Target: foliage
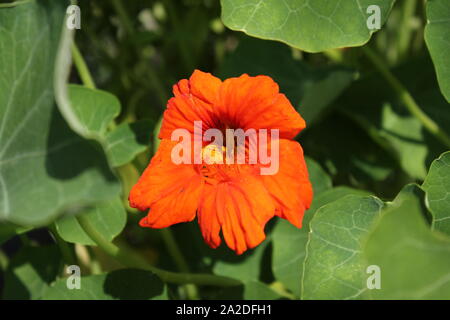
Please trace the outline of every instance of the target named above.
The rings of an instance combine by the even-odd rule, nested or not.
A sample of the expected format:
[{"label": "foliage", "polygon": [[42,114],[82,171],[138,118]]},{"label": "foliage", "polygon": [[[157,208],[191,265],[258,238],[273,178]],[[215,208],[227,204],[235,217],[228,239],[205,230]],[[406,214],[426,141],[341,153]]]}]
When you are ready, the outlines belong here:
[{"label": "foliage", "polygon": [[[216,299],[450,299],[450,110],[450,84],[449,43],[450,4],[448,0],[427,0],[423,7],[418,0],[366,0],[355,1],[297,0],[250,0],[78,1],[82,17],[80,30],[70,31],[65,25],[69,0],[28,0],[18,2],[0,1],[0,291],[3,299]],[[188,77],[194,69],[210,72],[224,79],[246,73],[271,75],[307,123],[307,128],[297,138],[303,147],[315,195],[300,230],[277,217],[266,225],[267,240],[254,249],[237,257],[225,247],[212,250],[203,241],[196,222],[181,224],[162,230],[139,228],[138,222],[145,214],[128,207],[127,195],[157,148],[161,117],[173,85],[179,79]],[[73,264],[81,266],[81,290],[68,290],[66,284],[69,276],[66,267]],[[368,5],[379,5],[382,30],[368,30]],[[381,267],[381,289],[368,288],[368,266]]]}]

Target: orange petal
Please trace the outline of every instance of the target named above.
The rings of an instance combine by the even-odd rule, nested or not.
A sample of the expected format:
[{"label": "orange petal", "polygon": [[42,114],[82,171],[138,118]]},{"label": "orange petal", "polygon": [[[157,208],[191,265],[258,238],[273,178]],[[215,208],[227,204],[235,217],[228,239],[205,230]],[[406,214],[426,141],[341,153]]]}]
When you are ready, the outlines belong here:
[{"label": "orange petal", "polygon": [[221,87],[220,94],[220,102],[217,107],[217,113],[224,119],[235,127],[246,129],[276,129],[280,130],[280,138],[293,139],[305,126],[305,122],[283,94],[280,94],[278,85],[268,76],[261,76],[251,77],[245,74],[237,78],[231,78],[224,81]]},{"label": "orange petal", "polygon": [[181,164],[179,165],[174,164],[171,159],[171,150],[176,143],[168,140],[162,140],[159,148],[153,159],[131,191],[129,197],[130,206],[137,208],[142,211],[151,208],[149,215],[141,221],[141,225],[159,228],[180,222],[189,221],[195,217],[195,212],[197,208],[202,186],[202,180],[192,165]]},{"label": "orange petal", "polygon": [[277,214],[282,218],[286,219],[294,225],[300,228],[301,227],[304,211],[310,207],[312,201],[313,193],[312,186],[308,178],[308,173],[303,154],[303,150],[298,142],[283,139],[279,139],[279,144],[280,148],[279,153],[279,169],[277,173],[273,175],[262,175],[261,178],[266,188],[277,203]]},{"label": "orange petal", "polygon": [[198,214],[199,222],[205,241],[213,248],[217,247],[220,243],[219,231],[221,227],[226,244],[239,255],[248,249],[256,246],[262,242],[265,238],[264,227],[267,222],[275,213],[275,205],[272,199],[257,176],[248,175],[244,175],[226,182],[220,183],[214,186],[210,185],[205,185],[204,193],[199,207]]},{"label": "orange petal", "polygon": [[168,101],[167,109],[165,110],[159,138],[164,139],[170,139],[174,129],[183,128],[193,133],[194,121],[203,121],[203,131],[212,128],[218,127],[218,120],[213,111],[213,105],[217,100],[219,89],[221,85],[221,80],[213,76],[209,73],[204,73],[196,69],[189,80],[184,79],[178,82],[173,88],[173,92],[175,96]]},{"label": "orange petal", "polygon": [[195,217],[199,202],[200,195],[203,187],[203,182],[199,179],[194,179],[186,182],[183,186],[164,197],[156,201],[151,207],[147,216],[140,221],[140,225],[144,227],[159,228],[165,228],[177,223],[192,221]]}]

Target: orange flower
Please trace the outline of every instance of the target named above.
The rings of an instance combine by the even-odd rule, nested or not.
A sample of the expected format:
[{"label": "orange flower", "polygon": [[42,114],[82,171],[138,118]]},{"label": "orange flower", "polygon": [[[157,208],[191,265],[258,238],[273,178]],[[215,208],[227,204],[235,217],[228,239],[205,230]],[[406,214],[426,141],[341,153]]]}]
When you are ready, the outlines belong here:
[{"label": "orange flower", "polygon": [[[139,222],[142,227],[163,228],[178,223],[191,221],[197,216],[201,231],[206,243],[214,249],[221,244],[221,231],[226,244],[238,254],[256,246],[265,239],[264,226],[275,215],[288,220],[300,229],[304,212],[311,204],[313,193],[300,144],[292,140],[305,126],[305,122],[283,94],[279,93],[278,85],[268,76],[251,77],[245,74],[239,77],[222,81],[208,73],[196,70],[189,79],[180,80],[173,88],[174,97],[169,100],[164,116],[159,136],[161,143],[155,155],[137,183],[132,189],[129,197],[130,205],[143,211],[149,209],[149,214]],[[172,140],[172,133],[177,129],[184,129],[191,133],[194,141],[198,132],[194,126],[194,121],[201,121],[201,133],[212,128],[223,131],[229,128],[279,130],[279,156],[277,160],[278,171],[271,175],[262,175],[259,170],[266,165],[259,162],[251,164],[205,163],[190,164],[186,163],[175,164],[172,158],[172,150],[179,143]],[[191,149],[191,153],[212,151],[213,158],[222,160],[227,148],[211,148],[211,143],[201,140],[201,150]],[[248,154],[250,144],[246,141],[245,148]],[[268,144],[268,151],[272,150]]]}]

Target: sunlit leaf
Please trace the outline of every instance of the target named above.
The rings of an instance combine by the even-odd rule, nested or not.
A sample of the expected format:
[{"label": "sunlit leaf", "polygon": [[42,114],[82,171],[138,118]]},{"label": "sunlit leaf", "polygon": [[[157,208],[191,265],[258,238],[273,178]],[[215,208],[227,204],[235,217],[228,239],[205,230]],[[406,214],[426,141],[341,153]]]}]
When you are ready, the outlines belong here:
[{"label": "sunlit leaf", "polygon": [[[123,206],[121,199],[118,198],[104,203],[100,203],[91,208],[90,208],[76,214],[85,214],[87,218],[96,229],[100,233],[109,241],[111,241],[122,231],[125,226],[127,217],[126,212]],[[65,241],[75,243],[86,245],[95,245],[96,243],[87,235],[79,224],[76,218],[72,216],[62,217],[55,222],[58,233]]]},{"label": "sunlit leaf", "polygon": [[431,231],[426,219],[426,209],[424,205],[424,192],[414,185],[410,185],[405,187],[392,204],[387,207],[368,239],[364,249],[364,253],[367,259],[367,265],[377,265],[380,269],[381,289],[372,289],[369,293],[374,299],[450,299],[450,278],[449,274],[450,260],[450,239],[442,234]]},{"label": "sunlit leaf", "polygon": [[428,174],[424,182],[423,187],[426,193],[427,204],[433,217],[432,226],[435,229],[450,235],[450,152],[446,152],[433,162],[431,166]]},{"label": "sunlit leaf", "polygon": [[370,30],[367,23],[373,11],[367,13],[369,6],[377,5],[380,12],[380,26],[385,22],[395,0],[360,0],[356,1],[300,0],[221,0],[222,8],[222,19],[225,25],[231,29],[241,31],[253,36],[268,39],[281,41],[308,52],[316,52],[328,49],[363,45],[368,41],[375,30]]},{"label": "sunlit leaf", "polygon": [[427,24],[425,28],[425,40],[433,60],[442,94],[444,95],[448,102],[450,102],[450,66],[448,54],[450,50],[450,2],[446,0],[428,0],[426,6]]},{"label": "sunlit leaf", "polygon": [[308,236],[309,230],[309,224],[315,213],[318,209],[327,204],[340,199],[348,195],[353,194],[362,196],[369,194],[361,190],[352,189],[347,187],[337,187],[326,191],[315,196],[311,208],[305,214],[303,221],[303,225],[301,229],[296,228],[286,221],[280,219],[277,224],[272,233],[273,240],[273,252],[272,265],[274,274],[277,280],[282,282],[286,288],[290,289],[297,297],[300,297],[300,283],[303,271],[303,264]]},{"label": "sunlit leaf", "polygon": [[138,154],[148,149],[151,143],[152,129],[154,125],[152,121],[144,120],[129,124],[122,124],[107,134],[105,150],[112,166],[115,167],[123,165],[131,161]]},{"label": "sunlit leaf", "polygon": [[108,126],[119,113],[121,108],[119,100],[113,95],[107,92],[95,89],[91,89],[83,86],[72,84],[68,86],[69,98],[73,109],[83,127],[84,132],[83,136],[88,137],[96,137],[99,139],[103,139],[106,135]]},{"label": "sunlit leaf", "polygon": [[30,225],[38,225],[46,223],[64,210],[74,209],[117,196],[120,190],[118,183],[111,171],[102,152],[94,145],[82,139],[70,130],[61,116],[54,102],[53,87],[53,79],[55,60],[67,5],[66,1],[53,0],[44,2],[33,1],[8,9],[0,9],[0,49],[2,53],[0,63],[0,219],[6,219],[17,224]]},{"label": "sunlit leaf", "polygon": [[367,235],[368,231],[375,220],[379,215],[384,204],[381,200],[374,197],[366,197],[350,195],[319,209],[316,213],[310,224],[302,282],[302,298],[307,299],[361,299],[363,293],[367,290],[366,283],[366,267],[362,251],[361,242]]}]

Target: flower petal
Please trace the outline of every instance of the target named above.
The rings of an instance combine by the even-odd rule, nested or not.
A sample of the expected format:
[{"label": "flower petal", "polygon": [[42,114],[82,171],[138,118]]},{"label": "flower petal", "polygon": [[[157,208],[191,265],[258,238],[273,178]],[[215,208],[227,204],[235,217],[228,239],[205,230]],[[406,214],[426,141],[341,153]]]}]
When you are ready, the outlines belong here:
[{"label": "flower petal", "polygon": [[130,206],[137,208],[142,211],[151,208],[149,215],[141,221],[141,225],[157,228],[161,228],[176,223],[192,220],[195,216],[201,191],[203,184],[202,180],[192,165],[183,164],[177,165],[172,162],[171,157],[171,150],[176,143],[168,140],[162,140],[159,148],[151,162],[142,175],[138,182],[132,189],[129,196]]},{"label": "flower petal", "polygon": [[224,81],[220,90],[220,102],[217,106],[217,113],[230,124],[235,128],[250,129],[276,129],[280,130],[280,138],[293,139],[305,126],[305,122],[284,95],[279,93],[279,87],[269,76],[261,76],[251,77],[245,74],[237,78],[231,78]]},{"label": "flower petal", "polygon": [[262,242],[265,238],[264,227],[267,222],[275,213],[275,205],[272,199],[257,176],[248,175],[244,175],[231,180],[227,182],[220,183],[214,186],[205,184],[204,195],[200,204],[198,212],[199,223],[205,240],[211,247],[216,248],[220,243],[219,231],[221,227],[224,239],[228,246],[238,254],[241,254],[248,249],[256,246]]},{"label": "flower petal", "polygon": [[184,79],[178,82],[173,88],[173,92],[175,96],[168,101],[167,109],[165,110],[162,124],[159,136],[160,139],[170,139],[173,131],[182,127],[192,133],[194,132],[194,121],[203,121],[203,132],[209,128],[214,128],[218,126],[217,119],[213,112],[213,105],[217,100],[219,89],[221,85],[221,80],[207,73],[196,70],[189,80]]},{"label": "flower petal", "polygon": [[147,216],[140,221],[140,225],[144,227],[159,228],[165,228],[177,223],[192,221],[195,217],[199,202],[200,195],[202,191],[203,183],[200,179],[193,179],[184,184],[183,186],[164,197],[156,201],[151,207]]},{"label": "flower petal", "polygon": [[308,173],[301,146],[298,142],[283,139],[279,139],[279,169],[277,173],[273,175],[262,175],[261,178],[266,188],[277,203],[277,215],[287,220],[297,227],[301,227],[304,211],[310,207],[312,201],[313,193],[312,186],[308,177]]}]

